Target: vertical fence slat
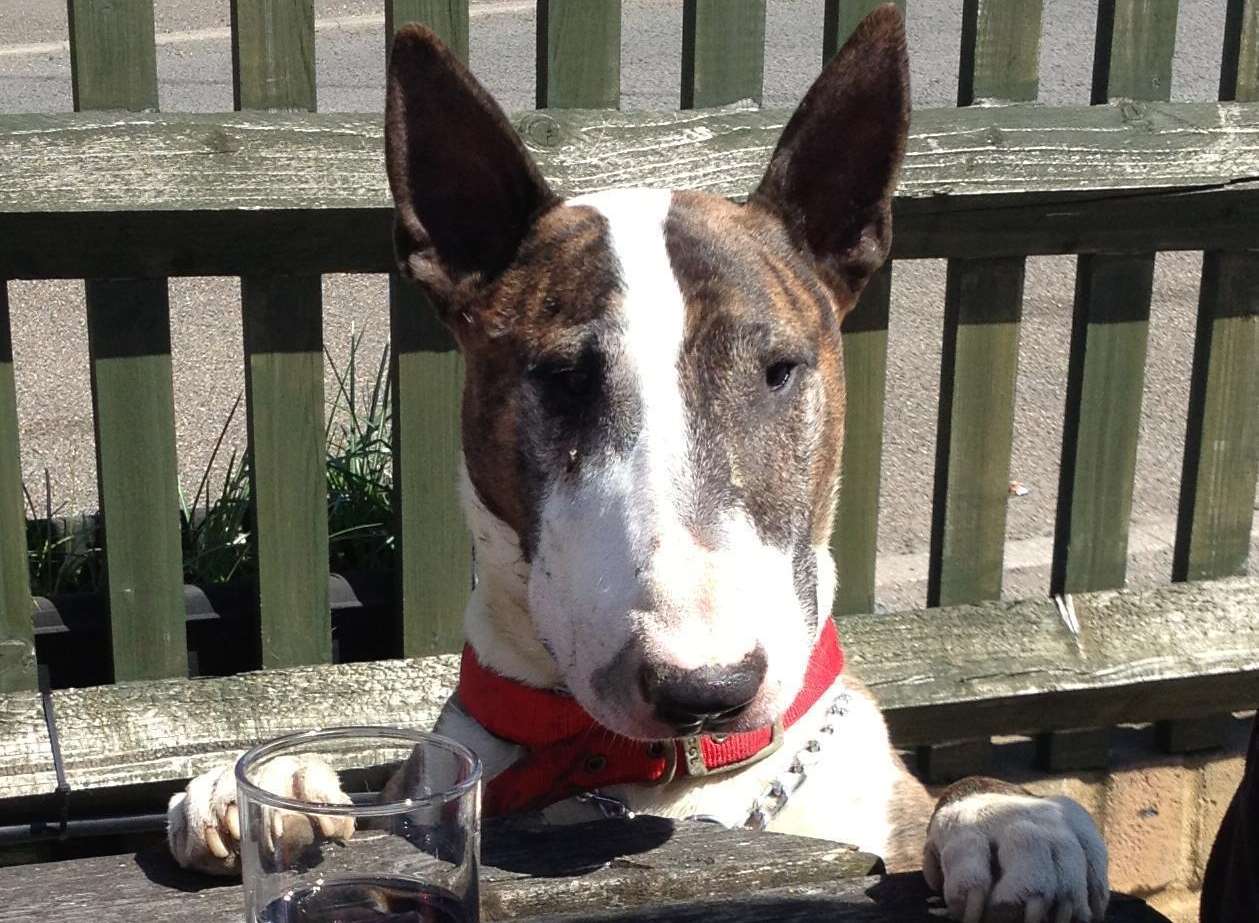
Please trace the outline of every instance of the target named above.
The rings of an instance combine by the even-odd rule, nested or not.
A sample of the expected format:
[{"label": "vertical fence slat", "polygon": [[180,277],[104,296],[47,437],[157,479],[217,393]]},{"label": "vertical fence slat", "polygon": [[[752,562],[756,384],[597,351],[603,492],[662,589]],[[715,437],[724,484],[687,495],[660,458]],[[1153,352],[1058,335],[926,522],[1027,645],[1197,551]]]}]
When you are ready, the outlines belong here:
[{"label": "vertical fence slat", "polygon": [[103,513],[115,681],[185,675],[187,660],[170,336],[170,317],[166,280],[88,280],[88,329],[101,507]]},{"label": "vertical fence slat", "polygon": [[35,688],[36,675],[32,617],[33,605],[29,584],[15,383],[12,353],[7,283],[0,279],[0,693]]},{"label": "vertical fence slat", "polygon": [[[836,563],[838,583],[834,612],[841,614],[873,612],[875,604],[878,516],[884,424],[884,410],[892,265],[889,261],[880,273],[870,281],[857,307],[843,321],[843,342],[847,403],[841,482],[831,548]],[[837,52],[863,17],[882,3],[878,0],[827,0],[824,10],[823,65]],[[904,12],[904,0],[896,4]]]},{"label": "vertical fence slat", "polygon": [[842,458],[842,477],[831,544],[838,580],[835,608],[837,614],[871,613],[875,607],[876,569],[879,502],[883,442],[888,330],[892,268],[889,262],[868,284],[857,307],[843,320],[843,350],[846,391],[845,433]]},{"label": "vertical fence slat", "polygon": [[[953,605],[1000,597],[1001,592],[1025,260],[1019,258],[952,260],[948,263],[927,595],[928,606]],[[983,100],[1014,103],[1032,101],[1036,98],[1042,0],[964,0],[958,100],[961,107]],[[932,781],[985,771],[991,751],[990,741],[918,750],[919,772]]]},{"label": "vertical fence slat", "polygon": [[[1110,589],[1124,584],[1154,266],[1154,254],[1118,255],[1083,255],[1078,262],[1051,590],[1058,594]],[[1099,6],[1092,101],[1104,102],[1113,97],[1148,100],[1169,98],[1177,3],[1173,0],[1104,0]]]},{"label": "vertical fence slat", "polygon": [[[1259,252],[1209,252],[1204,255],[1182,477],[1182,488],[1173,569],[1174,580],[1208,579],[1246,573],[1254,511],[1256,478],[1259,474],[1259,310]],[[1220,93],[1222,100],[1259,101],[1259,0],[1232,0],[1228,9]]]},{"label": "vertical fence slat", "polygon": [[537,108],[619,108],[620,89],[621,0],[537,0],[536,87]]},{"label": "vertical fence slat", "polygon": [[759,105],[762,99],[765,29],[765,0],[685,0],[683,13],[681,109],[719,106],[751,98]]},{"label": "vertical fence slat", "polygon": [[1254,0],[1229,0],[1226,16],[1224,44],[1221,72],[1220,99],[1252,102],[1259,99],[1259,3]]},{"label": "vertical fence slat", "polygon": [[932,541],[928,580],[928,606],[952,605],[998,598],[1001,594],[1009,463],[1012,441],[1014,401],[1024,274],[1023,257],[950,261],[948,269],[933,507]]},{"label": "vertical fence slat", "polygon": [[1152,254],[1129,255],[1084,255],[1078,259],[1075,302],[1067,383],[1051,588],[1053,593],[1075,593],[1121,587],[1126,579],[1127,553],[1154,265]]},{"label": "vertical fence slat", "polygon": [[[186,675],[187,663],[168,299],[165,279],[144,280],[89,280],[85,285],[100,501],[104,519],[114,677],[116,681]],[[158,101],[153,7],[151,0],[123,0],[110,4],[69,0],[73,95],[78,109],[156,109]]]},{"label": "vertical fence slat", "polygon": [[1100,0],[1098,8],[1091,101],[1097,105],[1116,99],[1164,101],[1170,98],[1172,68],[1179,0]]},{"label": "vertical fence slat", "polygon": [[[457,650],[463,639],[462,620],[470,585],[471,542],[458,500],[456,487],[461,457],[459,419],[463,360],[424,294],[392,273],[390,287],[395,528],[399,573],[400,649],[405,657]],[[463,60],[467,61],[468,11],[467,0],[390,0],[386,7],[387,35],[408,21],[421,21],[433,29]]]},{"label": "vertical fence slat", "polygon": [[[928,580],[928,606],[953,605],[1001,596],[1009,470],[1024,274],[1023,258],[985,260],[951,260],[948,267],[931,545]],[[963,7],[963,47],[959,77],[959,105],[969,105],[980,98],[1018,103],[1035,99],[1042,0],[966,0]]]},{"label": "vertical fence slat", "polygon": [[1259,328],[1259,252],[1213,252],[1205,255],[1199,305],[1177,535],[1173,572],[1174,580],[1201,580],[1243,574],[1247,571],[1259,460]]},{"label": "vertical fence slat", "polygon": [[115,0],[109,4],[83,0],[68,0],[68,18],[72,73],[72,91],[75,110],[121,109],[135,111],[158,109],[158,97],[153,0]]},{"label": "vertical fence slat", "polygon": [[[1066,594],[1110,589],[1124,585],[1141,410],[1154,266],[1154,254],[1089,254],[1078,258],[1066,395],[1050,592]],[[1102,0],[1098,12],[1091,100],[1098,104],[1113,98],[1149,100],[1169,99],[1177,0]],[[1107,753],[1105,728],[1071,734],[1046,734],[1037,739],[1041,768],[1056,771],[1095,768]]]},{"label": "vertical fence slat", "polygon": [[[259,655],[262,667],[322,662],[331,659],[331,622],[328,595],[328,537],[321,285],[319,275],[243,277],[241,286],[249,437],[260,589]],[[231,13],[235,99],[246,107],[315,110],[314,17],[312,0],[232,0]]]},{"label": "vertical fence slat", "polygon": [[[861,20],[875,8],[889,1],[887,0],[825,0],[823,19],[823,62],[829,61],[844,43]],[[906,0],[892,0],[903,14],[906,10]]]},{"label": "vertical fence slat", "polygon": [[234,105],[237,110],[299,110],[314,111],[316,107],[316,89],[313,3],[308,0],[233,0],[230,6],[231,22]]},{"label": "vertical fence slat", "polygon": [[431,28],[453,52],[459,58],[466,64],[469,59],[469,9],[468,0],[386,0],[385,7],[387,47],[399,27],[408,22],[419,22]]}]

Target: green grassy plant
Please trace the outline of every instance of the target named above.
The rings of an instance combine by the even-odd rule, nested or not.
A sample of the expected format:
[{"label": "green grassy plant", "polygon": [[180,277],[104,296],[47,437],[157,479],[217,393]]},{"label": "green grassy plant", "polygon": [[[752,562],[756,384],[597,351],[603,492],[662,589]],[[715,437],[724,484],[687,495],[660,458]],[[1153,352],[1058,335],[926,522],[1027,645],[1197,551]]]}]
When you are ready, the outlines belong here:
[{"label": "green grassy plant", "polygon": [[[327,353],[328,366],[335,383],[328,410],[325,436],[328,497],[330,568],[333,572],[387,570],[393,567],[391,412],[388,346],[382,351],[366,390],[358,388],[359,355],[362,350],[362,335],[352,335],[348,362],[342,367]],[[249,453],[230,452],[220,472],[219,467],[229,432],[241,409],[243,396],[238,396],[221,428],[191,502],[181,494],[181,526],[184,581],[205,587],[257,576],[257,561],[252,535],[252,503]],[[96,515],[61,519],[62,508],[53,506],[51,480],[45,470],[42,504],[38,506],[26,485],[28,555],[32,594],[43,596],[77,592],[100,592],[105,587],[105,558]]]}]

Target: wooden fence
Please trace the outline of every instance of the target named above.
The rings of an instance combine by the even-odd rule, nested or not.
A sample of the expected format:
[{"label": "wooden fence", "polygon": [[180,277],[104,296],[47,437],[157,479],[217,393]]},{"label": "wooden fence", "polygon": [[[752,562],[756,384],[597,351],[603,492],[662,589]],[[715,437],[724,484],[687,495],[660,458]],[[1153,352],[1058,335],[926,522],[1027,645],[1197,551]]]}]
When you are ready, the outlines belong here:
[{"label": "wooden fence", "polygon": [[[929,606],[962,606],[1000,597],[1025,256],[1079,254],[1051,588],[1057,594],[1087,594],[1123,586],[1155,251],[1205,250],[1173,572],[1176,581],[1224,578],[1246,572],[1259,454],[1259,0],[1228,0],[1219,102],[1169,103],[1177,0],[1100,0],[1092,102],[1109,106],[1035,107],[1042,0],[964,0],[958,108],[915,112],[905,172],[895,204],[895,259],[948,258],[929,576]],[[253,456],[260,619],[248,632],[254,664],[268,669],[329,662],[332,653],[323,437],[324,414],[320,273],[392,272],[390,206],[382,159],[381,116],[316,113],[313,0],[231,0],[235,115],[158,114],[153,0],[69,0],[75,114],[0,116],[0,279],[85,278],[114,681],[184,677],[188,670],[166,276],[239,275],[243,309],[249,440]],[[680,112],[619,113],[620,0],[538,0],[537,111],[518,116],[517,126],[546,173],[564,194],[635,183],[743,195],[758,177],[789,112],[713,107],[761,98],[765,0],[684,0]],[[413,656],[454,650],[469,586],[469,544],[455,496],[460,359],[420,295],[390,277],[395,511],[398,551],[396,618],[381,623],[386,654]],[[873,611],[891,265],[871,285],[845,326],[849,427],[835,543],[842,615]],[[36,681],[6,288],[0,283],[0,691],[32,689]],[[1131,692],[1054,715],[980,722],[976,734],[1205,713],[1259,702],[1259,653],[1190,657],[1127,681],[1167,680],[1152,701]],[[386,32],[420,19],[432,25],[465,58],[470,27],[467,0],[385,0]],[[868,0],[827,0],[817,39],[820,65],[874,3]],[[1152,624],[1177,617],[1176,591],[1141,595]],[[1223,612],[1254,601],[1254,581],[1225,582]],[[934,632],[962,610],[905,616],[917,632]],[[1180,643],[1149,627],[1151,651]],[[1081,608],[1107,612],[1108,597],[1081,597]],[[922,721],[915,741],[941,738]],[[854,631],[879,635],[877,624],[854,621]],[[1195,677],[1219,674],[1212,695]]]}]

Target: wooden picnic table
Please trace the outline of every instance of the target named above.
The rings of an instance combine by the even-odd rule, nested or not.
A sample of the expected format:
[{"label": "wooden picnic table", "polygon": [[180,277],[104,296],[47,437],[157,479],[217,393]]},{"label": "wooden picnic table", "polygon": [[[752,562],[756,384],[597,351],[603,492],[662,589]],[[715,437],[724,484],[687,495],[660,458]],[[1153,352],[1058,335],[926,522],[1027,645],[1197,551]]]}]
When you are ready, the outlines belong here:
[{"label": "wooden picnic table", "polygon": [[[940,923],[943,908],[918,873],[880,875],[876,858],[839,844],[790,836],[723,829],[707,824],[642,817],[563,827],[547,827],[517,822],[490,822],[483,831],[482,906],[484,920],[629,921],[652,923],[775,921],[809,923],[861,921],[867,923]],[[240,883],[181,871],[161,846],[133,855],[101,857],[0,869],[0,918],[6,921],[56,920],[60,923],[131,923],[137,921],[204,923],[238,923],[244,914]],[[1166,923],[1165,918],[1137,899],[1116,895],[1106,919],[1110,923]]]}]

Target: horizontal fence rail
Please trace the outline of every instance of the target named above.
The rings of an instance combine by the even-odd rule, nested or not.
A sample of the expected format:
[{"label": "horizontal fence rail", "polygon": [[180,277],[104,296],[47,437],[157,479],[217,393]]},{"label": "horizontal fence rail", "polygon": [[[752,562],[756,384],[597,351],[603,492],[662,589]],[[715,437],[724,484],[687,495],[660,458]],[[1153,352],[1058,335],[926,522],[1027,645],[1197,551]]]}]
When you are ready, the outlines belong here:
[{"label": "horizontal fence rail", "polygon": [[[1207,714],[1218,708],[1246,708],[1259,696],[1259,579],[1236,578],[1133,591],[1083,594],[1076,600],[1082,631],[1078,642],[1065,632],[1051,600],[1000,602],[873,616],[849,616],[840,620],[850,661],[884,708],[894,740],[900,747],[947,741],[962,727],[974,735],[1016,734],[1089,722],[1115,723]],[[431,727],[458,676],[458,656],[442,655],[427,658],[269,670],[225,678],[168,681],[57,691],[53,695],[67,777],[75,790],[176,783],[235,756],[250,742],[329,723],[395,724],[410,727]],[[57,782],[37,693],[11,693],[0,698],[0,800],[47,797]]]},{"label": "horizontal fence rail", "polygon": [[[104,273],[122,276],[249,274],[259,272],[387,272],[393,269],[390,202],[384,174],[381,122],[377,115],[246,113],[234,115],[149,115],[126,119],[108,115],[0,116],[0,278],[77,278]],[[1259,248],[1259,104],[1230,103],[1125,103],[1118,106],[933,110],[917,111],[895,209],[897,258],[1005,256],[1106,251]],[[756,184],[789,112],[716,110],[652,114],[556,110],[523,114],[515,122],[545,173],[564,194],[578,194],[613,186],[654,185],[742,197]]]}]

